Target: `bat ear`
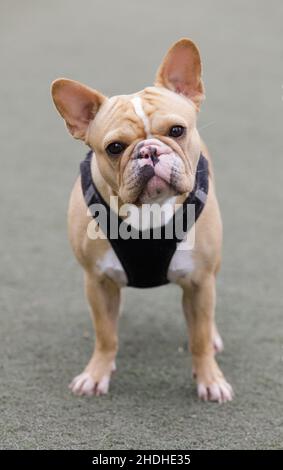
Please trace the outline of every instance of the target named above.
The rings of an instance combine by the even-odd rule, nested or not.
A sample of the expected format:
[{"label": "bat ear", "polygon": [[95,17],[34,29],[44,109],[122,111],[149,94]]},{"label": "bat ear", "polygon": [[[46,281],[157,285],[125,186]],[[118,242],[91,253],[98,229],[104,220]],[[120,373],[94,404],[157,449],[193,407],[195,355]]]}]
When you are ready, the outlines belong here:
[{"label": "bat ear", "polygon": [[54,103],[58,111],[65,121],[68,129],[74,138],[78,139],[85,140],[86,135],[90,122],[94,119],[97,112],[103,102],[106,98],[101,94],[95,90],[84,85],[76,81],[62,78],[54,81],[51,87],[51,92]]},{"label": "bat ear", "polygon": [[177,93],[182,94],[194,102],[197,109],[199,109],[200,105],[204,98],[204,86],[201,78],[202,70],[200,55],[198,48],[190,39],[184,38],[176,42],[169,50],[163,60],[158,70],[156,77],[155,86],[159,86],[167,88]]}]

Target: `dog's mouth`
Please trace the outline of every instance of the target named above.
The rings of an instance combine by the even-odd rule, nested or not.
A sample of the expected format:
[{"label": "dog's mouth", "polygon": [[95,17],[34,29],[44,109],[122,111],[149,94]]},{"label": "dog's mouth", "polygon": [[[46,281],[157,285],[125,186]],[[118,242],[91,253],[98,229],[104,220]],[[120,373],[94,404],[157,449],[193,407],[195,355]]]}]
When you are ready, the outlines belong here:
[{"label": "dog's mouth", "polygon": [[140,142],[135,148],[124,175],[123,195],[122,200],[139,205],[147,203],[162,203],[167,199],[173,196],[187,192],[190,188],[190,179],[187,174],[183,160],[173,149],[159,140],[154,138]]},{"label": "dog's mouth", "polygon": [[137,199],[137,203],[138,205],[149,202],[162,202],[162,200],[170,196],[176,195],[177,191],[166,181],[159,176],[155,175],[150,178],[141,191]]}]

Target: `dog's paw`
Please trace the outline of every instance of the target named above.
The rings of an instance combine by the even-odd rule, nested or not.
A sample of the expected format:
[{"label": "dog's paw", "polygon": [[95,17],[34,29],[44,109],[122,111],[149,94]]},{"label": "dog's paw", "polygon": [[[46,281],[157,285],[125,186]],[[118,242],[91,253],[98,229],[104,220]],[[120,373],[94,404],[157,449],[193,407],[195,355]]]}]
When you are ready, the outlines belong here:
[{"label": "dog's paw", "polygon": [[224,403],[233,400],[233,391],[231,386],[224,378],[222,379],[208,384],[201,382],[197,384],[197,390],[198,396],[201,400],[208,401],[215,401],[219,403]]},{"label": "dog's paw", "polygon": [[97,381],[93,378],[89,372],[83,372],[74,378],[72,382],[70,383],[69,388],[72,392],[74,394],[78,396],[91,396],[96,395],[96,396],[108,394],[107,393],[109,389],[110,379],[110,375],[104,375],[101,379]]},{"label": "dog's paw", "polygon": [[94,396],[92,395],[98,396],[105,395],[108,393],[111,377],[111,373],[115,371],[116,369],[115,363],[113,363],[110,373],[106,373],[99,378],[87,371],[85,371],[74,378],[70,384],[69,388],[72,392],[74,394],[78,396]]},{"label": "dog's paw", "polygon": [[197,390],[198,396],[201,400],[208,401],[215,401],[219,403],[224,403],[233,400],[233,390],[230,384],[226,380],[223,375],[216,362],[213,358],[207,358],[201,361],[198,360],[194,367],[194,375],[196,379],[197,383]]},{"label": "dog's paw", "polygon": [[224,347],[223,341],[220,335],[217,330],[215,330],[213,338],[213,345],[215,353],[221,353],[223,351]]}]

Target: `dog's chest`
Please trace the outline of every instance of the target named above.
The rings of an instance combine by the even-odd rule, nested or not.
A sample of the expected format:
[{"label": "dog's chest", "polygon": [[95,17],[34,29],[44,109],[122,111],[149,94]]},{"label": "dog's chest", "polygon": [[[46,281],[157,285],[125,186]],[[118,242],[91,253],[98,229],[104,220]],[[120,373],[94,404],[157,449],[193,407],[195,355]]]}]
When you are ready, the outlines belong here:
[{"label": "dog's chest", "polygon": [[123,267],[115,252],[111,247],[105,254],[97,263],[98,267],[102,273],[106,275],[111,279],[121,286],[126,286],[128,281],[127,276]]},{"label": "dog's chest", "polygon": [[[192,274],[195,268],[195,264],[192,250],[180,246],[180,249],[176,250],[169,264],[167,274],[168,282],[177,283],[179,279]],[[126,273],[120,261],[115,252],[111,247],[97,263],[100,270],[103,273],[116,283],[122,287],[127,285],[128,281]],[[150,259],[148,265],[148,269],[150,272]]]}]

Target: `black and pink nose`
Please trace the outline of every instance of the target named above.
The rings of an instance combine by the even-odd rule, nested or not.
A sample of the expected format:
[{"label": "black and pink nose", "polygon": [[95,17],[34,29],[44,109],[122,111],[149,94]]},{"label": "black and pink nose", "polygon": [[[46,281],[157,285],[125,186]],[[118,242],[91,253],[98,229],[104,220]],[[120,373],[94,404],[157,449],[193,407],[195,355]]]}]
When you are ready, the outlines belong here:
[{"label": "black and pink nose", "polygon": [[158,162],[159,160],[157,149],[157,148],[153,146],[143,146],[137,153],[136,158],[141,159],[150,159],[154,167]]},{"label": "black and pink nose", "polygon": [[143,161],[150,165],[155,166],[160,160],[158,159],[164,155],[172,153],[172,149],[170,147],[159,140],[154,138],[150,138],[152,139],[147,139],[142,141],[137,144],[135,148],[134,155],[137,159],[144,159]]}]

